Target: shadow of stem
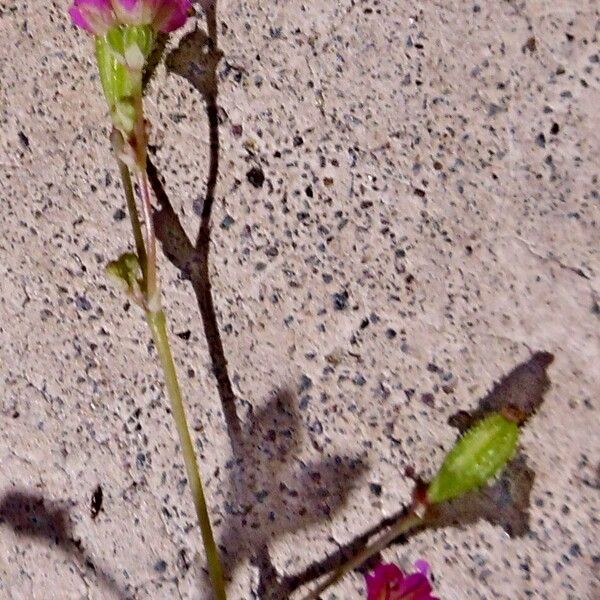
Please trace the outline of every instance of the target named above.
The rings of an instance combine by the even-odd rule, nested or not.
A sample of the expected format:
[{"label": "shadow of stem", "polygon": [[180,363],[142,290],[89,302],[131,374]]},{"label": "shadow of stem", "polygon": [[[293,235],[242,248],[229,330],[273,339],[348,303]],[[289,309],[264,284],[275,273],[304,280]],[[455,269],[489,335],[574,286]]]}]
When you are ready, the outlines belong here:
[{"label": "shadow of stem", "polygon": [[[365,468],[356,457],[336,456],[337,462],[325,460],[303,464],[301,471],[285,471],[294,465],[292,448],[300,443],[300,420],[293,397],[282,390],[255,414],[250,406],[249,422],[242,427],[236,406],[236,399],[228,372],[228,365],[218,324],[209,271],[211,220],[219,171],[219,137],[217,67],[222,55],[217,46],[216,4],[206,11],[208,35],[197,28],[185,36],[166,59],[167,68],[188,80],[204,99],[208,121],[210,150],[206,192],[200,213],[200,221],[196,239],[191,241],[173,207],[152,158],[148,160],[147,171],[158,205],[154,215],[155,229],[165,255],[192,285],[198,305],[232,450],[233,459],[229,479],[232,507],[223,526],[222,543],[224,563],[228,572],[233,572],[244,557],[248,557],[258,570],[258,598],[267,597],[279,579],[269,555],[269,544],[272,538],[298,529],[341,508],[355,480],[364,472]],[[278,470],[278,477],[273,477],[273,469]],[[278,441],[270,438],[272,434],[278,436]]]},{"label": "shadow of stem", "polygon": [[[204,97],[209,130],[209,163],[205,196],[200,216],[200,222],[195,243],[190,240],[172,206],[152,160],[148,160],[147,172],[159,206],[154,216],[157,235],[162,244],[164,253],[191,283],[199,308],[219,396],[234,457],[241,459],[244,455],[244,437],[236,407],[236,400],[229,375],[227,361],[217,319],[209,270],[211,221],[219,172],[219,160],[220,142],[217,98],[218,94],[217,67],[223,53],[218,48],[217,5],[215,1],[203,3],[206,16],[207,34],[198,29],[185,36],[177,48],[166,59],[168,69],[187,79]],[[266,572],[269,578],[277,578],[270,560],[267,546],[263,545],[258,552],[257,559],[261,582]],[[240,496],[248,492],[243,472],[241,478],[235,478],[236,494]]]},{"label": "shadow of stem", "polygon": [[229,435],[234,451],[239,449],[242,439],[241,428],[235,405],[235,397],[228,371],[227,362],[219,329],[213,297],[209,271],[211,220],[219,171],[219,160],[220,142],[217,99],[218,95],[217,74],[216,70],[223,53],[217,47],[217,31],[216,2],[206,3],[205,10],[208,34],[196,29],[184,37],[178,47],[166,59],[168,69],[188,79],[204,98],[209,130],[209,163],[205,195],[200,217],[200,222],[195,243],[188,237],[172,206],[152,160],[148,161],[147,173],[160,208],[155,214],[155,223],[157,235],[163,246],[163,250],[172,263],[190,280],[197,300],[208,345],[212,367],[215,375]]},{"label": "shadow of stem", "polygon": [[[464,527],[482,520],[503,527],[511,537],[521,537],[528,532],[530,495],[534,480],[534,472],[528,467],[524,455],[518,455],[506,468],[501,477],[493,484],[468,494],[456,500],[433,507],[423,524],[398,537],[392,544],[405,544],[410,538],[426,529],[438,529],[452,527]],[[403,509],[390,517],[383,520],[365,532],[359,535],[330,555],[312,563],[299,573],[285,577],[265,595],[260,597],[264,600],[286,600],[297,590],[328,573],[337,569],[358,553],[373,540],[407,514],[408,509]],[[381,561],[380,554],[375,554],[357,570],[364,573]]]}]

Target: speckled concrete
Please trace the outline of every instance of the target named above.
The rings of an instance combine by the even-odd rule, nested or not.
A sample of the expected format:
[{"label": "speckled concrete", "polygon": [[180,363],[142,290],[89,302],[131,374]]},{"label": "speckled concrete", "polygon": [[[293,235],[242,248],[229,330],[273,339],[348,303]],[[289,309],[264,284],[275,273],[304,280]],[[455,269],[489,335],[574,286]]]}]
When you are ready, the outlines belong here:
[{"label": "speckled concrete", "polygon": [[[398,510],[410,497],[407,467],[430,477],[457,433],[446,421],[459,409],[473,409],[494,383],[539,350],[555,354],[546,400],[523,434],[522,450],[533,477],[527,530],[520,538],[487,521],[426,531],[383,553],[406,567],[421,556],[430,560],[438,593],[444,600],[588,599],[599,598],[600,380],[600,96],[599,5],[592,0],[478,2],[231,0],[218,4],[218,49],[200,51],[201,31],[178,43],[195,25],[172,39],[147,91],[155,163],[190,240],[195,240],[209,168],[207,103],[217,91],[220,161],[212,220],[210,281],[240,427],[227,427],[190,274],[161,256],[161,276],[179,365],[218,532],[232,570],[231,598],[264,598],[282,581],[319,561]],[[198,535],[159,372],[144,322],[104,280],[103,265],[129,246],[130,235],[107,138],[108,125],[88,38],[71,27],[65,15],[67,1],[0,1],[0,385],[0,599],[207,598]],[[362,577],[350,575],[326,599],[361,598]],[[90,500],[100,484],[103,506],[94,518]]]}]

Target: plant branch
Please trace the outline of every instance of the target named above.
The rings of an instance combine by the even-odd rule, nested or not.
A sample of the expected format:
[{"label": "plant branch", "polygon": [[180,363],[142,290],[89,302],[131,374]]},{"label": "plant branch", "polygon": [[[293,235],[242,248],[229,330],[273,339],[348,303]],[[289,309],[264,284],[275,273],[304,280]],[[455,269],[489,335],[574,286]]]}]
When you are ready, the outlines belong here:
[{"label": "plant branch", "polygon": [[325,590],[336,583],[346,574],[358,567],[375,554],[383,550],[398,537],[423,523],[423,518],[414,512],[410,512],[401,516],[391,527],[386,533],[374,542],[361,550],[349,560],[337,569],[314,590],[302,598],[302,600],[317,600]]}]

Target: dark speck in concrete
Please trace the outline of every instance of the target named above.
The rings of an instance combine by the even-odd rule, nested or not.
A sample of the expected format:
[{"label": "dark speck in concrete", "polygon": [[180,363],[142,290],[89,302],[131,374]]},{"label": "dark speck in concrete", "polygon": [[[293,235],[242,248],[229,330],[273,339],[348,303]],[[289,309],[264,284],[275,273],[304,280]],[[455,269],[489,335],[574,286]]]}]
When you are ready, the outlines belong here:
[{"label": "dark speck in concrete", "polygon": [[258,166],[254,166],[248,171],[246,175],[247,179],[252,186],[256,188],[260,188],[264,185],[265,177],[263,170]]},{"label": "dark speck in concrete", "polygon": [[435,398],[433,394],[431,393],[423,393],[421,397],[421,401],[426,405],[431,408],[433,408],[435,404]]},{"label": "dark speck in concrete", "polygon": [[28,136],[23,132],[19,130],[18,134],[19,140],[21,144],[24,148],[28,149],[30,148],[30,144]]},{"label": "dark speck in concrete", "polygon": [[346,309],[348,305],[349,295],[345,289],[343,292],[335,293],[333,296],[333,301],[334,309],[340,311]]},{"label": "dark speck in concrete", "polygon": [[78,309],[83,311],[87,311],[91,310],[92,306],[91,302],[84,296],[76,296],[75,301],[76,306]]},{"label": "dark speck in concrete", "polygon": [[312,387],[313,383],[311,379],[311,378],[304,374],[302,374],[298,387],[298,393],[302,393],[308,390]]},{"label": "dark speck in concrete", "polygon": [[220,225],[222,229],[229,229],[235,222],[234,218],[229,215],[226,215],[223,219]]},{"label": "dark speck in concrete", "polygon": [[545,148],[546,144],[546,139],[544,134],[542,133],[541,133],[537,135],[536,140],[536,144],[542,148]]},{"label": "dark speck in concrete", "polygon": [[523,52],[528,51],[532,53],[536,50],[537,46],[536,38],[532,36],[533,37],[529,37],[525,44],[524,43],[523,48],[522,47]]},{"label": "dark speck in concrete", "polygon": [[369,483],[369,488],[371,493],[379,498],[382,494],[382,487],[380,484],[376,483]]},{"label": "dark speck in concrete", "polygon": [[96,518],[101,510],[103,505],[103,490],[100,484],[95,489],[92,495],[90,508],[90,512],[92,519]]},{"label": "dark speck in concrete", "polygon": [[154,570],[159,573],[164,573],[167,569],[167,562],[161,559],[156,562],[154,566]]},{"label": "dark speck in concrete", "polygon": [[366,379],[361,373],[357,373],[354,377],[352,382],[356,385],[361,386],[365,385],[366,381]]},{"label": "dark speck in concrete", "polygon": [[124,210],[119,208],[114,211],[113,216],[113,220],[117,221],[121,221],[125,219],[127,215],[125,211]]}]

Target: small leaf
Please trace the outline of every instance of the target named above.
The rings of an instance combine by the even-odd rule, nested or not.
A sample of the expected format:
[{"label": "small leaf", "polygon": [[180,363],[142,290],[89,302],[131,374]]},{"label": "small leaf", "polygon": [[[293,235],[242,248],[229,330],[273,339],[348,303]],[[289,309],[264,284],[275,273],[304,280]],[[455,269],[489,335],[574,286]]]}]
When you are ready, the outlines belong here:
[{"label": "small leaf", "polygon": [[427,494],[429,502],[436,503],[455,498],[483,485],[501,470],[512,457],[517,446],[519,435],[519,425],[496,412],[480,421],[468,430],[456,443],[446,457],[437,475],[429,486]]},{"label": "small leaf", "polygon": [[105,269],[106,274],[116,285],[137,302],[142,298],[140,280],[142,272],[138,258],[134,253],[125,253],[116,260],[109,262]]}]

